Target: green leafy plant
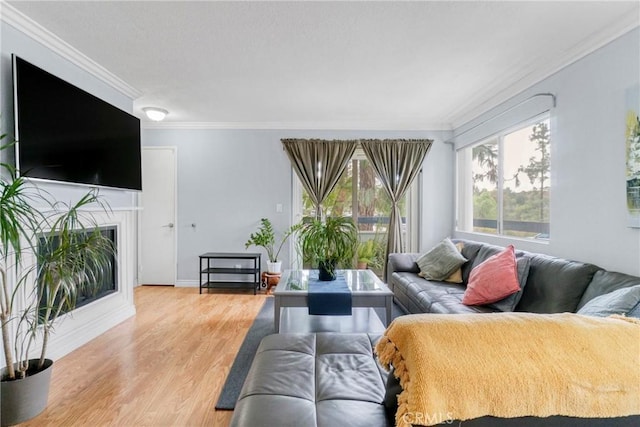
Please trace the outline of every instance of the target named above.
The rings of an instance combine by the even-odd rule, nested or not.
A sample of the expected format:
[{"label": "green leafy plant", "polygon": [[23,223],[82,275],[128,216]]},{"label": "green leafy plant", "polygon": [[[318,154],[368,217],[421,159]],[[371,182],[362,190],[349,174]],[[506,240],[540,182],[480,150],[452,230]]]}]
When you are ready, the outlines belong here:
[{"label": "green leafy plant", "polygon": [[[59,317],[75,307],[77,295],[82,290],[95,286],[102,274],[110,268],[111,256],[115,250],[110,239],[99,232],[93,216],[86,209],[96,207],[107,213],[108,207],[99,196],[97,190],[91,190],[76,203],[69,205],[54,200],[48,193],[41,191],[18,174],[14,166],[0,162],[0,317],[3,348],[7,369],[3,381],[20,379],[43,369],[50,335]],[[41,337],[40,359],[35,367],[28,361],[32,349],[36,344]],[[11,272],[16,278],[12,281],[8,280]],[[13,144],[0,146],[2,151]]]},{"label": "green leafy plant", "polygon": [[385,262],[386,252],[386,245],[387,237],[386,233],[382,234],[377,234],[373,240],[373,255],[367,266],[377,272],[378,275],[382,274],[382,270]]},{"label": "green leafy plant", "polygon": [[43,339],[39,367],[43,366],[50,334],[59,316],[75,308],[79,291],[85,291],[94,294],[106,274],[112,270],[112,261],[115,248],[112,241],[101,232],[91,215],[81,212],[84,207],[91,205],[100,205],[105,211],[107,208],[94,190],[86,194],[72,207],[60,202],[56,203],[56,210],[64,212],[50,223],[49,232],[40,237],[40,250],[38,256],[39,321],[43,331]]},{"label": "green leafy plant", "polygon": [[352,266],[358,243],[358,234],[357,229],[352,219],[347,217],[329,217],[324,221],[314,219],[300,224],[299,237],[299,245],[304,257],[320,269],[325,269],[330,276],[335,276],[335,269],[339,267],[348,268]]},{"label": "green leafy plant", "polygon": [[357,257],[359,265],[358,268],[369,268],[376,271],[382,269],[385,255],[385,243],[386,235],[376,233],[373,238],[369,237],[368,239],[363,241],[362,236],[358,248]]},{"label": "green leafy plant", "polygon": [[267,253],[267,256],[270,262],[278,262],[278,258],[284,244],[293,233],[298,229],[297,225],[292,226],[285,232],[276,248],[276,234],[271,222],[268,218],[262,218],[260,221],[260,226],[256,232],[251,234],[248,240],[245,244],[246,249],[252,246],[263,247]]},{"label": "green leafy plant", "polygon": [[370,264],[372,261],[375,254],[375,241],[372,239],[370,239],[365,241],[358,244],[357,257],[359,263]]}]

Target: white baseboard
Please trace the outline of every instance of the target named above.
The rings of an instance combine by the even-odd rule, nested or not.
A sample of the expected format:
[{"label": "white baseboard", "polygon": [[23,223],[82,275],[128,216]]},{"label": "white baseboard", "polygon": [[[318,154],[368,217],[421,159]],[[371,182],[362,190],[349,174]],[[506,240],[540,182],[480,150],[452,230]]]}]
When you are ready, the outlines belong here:
[{"label": "white baseboard", "polygon": [[200,285],[199,281],[195,280],[176,280],[175,287],[193,287],[198,288]]}]

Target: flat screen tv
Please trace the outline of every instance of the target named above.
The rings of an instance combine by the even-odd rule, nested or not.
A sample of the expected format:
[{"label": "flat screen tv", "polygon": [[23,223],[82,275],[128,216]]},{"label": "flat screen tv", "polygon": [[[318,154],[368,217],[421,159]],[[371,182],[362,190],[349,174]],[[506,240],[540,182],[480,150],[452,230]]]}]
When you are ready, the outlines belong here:
[{"label": "flat screen tv", "polygon": [[13,54],[14,109],[16,140],[16,164],[22,176],[68,183],[136,190],[142,190],[141,163],[140,127],[139,119],[20,58]]}]

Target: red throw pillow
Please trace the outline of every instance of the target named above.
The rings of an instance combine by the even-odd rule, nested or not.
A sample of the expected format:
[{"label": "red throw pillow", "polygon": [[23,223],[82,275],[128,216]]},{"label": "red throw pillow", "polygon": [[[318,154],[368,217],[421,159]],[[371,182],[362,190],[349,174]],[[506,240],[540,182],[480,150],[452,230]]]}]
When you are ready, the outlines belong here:
[{"label": "red throw pillow", "polygon": [[467,287],[462,300],[463,304],[468,305],[480,305],[489,304],[503,299],[519,291],[520,287],[518,279],[514,245],[509,245],[505,250],[492,256],[471,270]]}]

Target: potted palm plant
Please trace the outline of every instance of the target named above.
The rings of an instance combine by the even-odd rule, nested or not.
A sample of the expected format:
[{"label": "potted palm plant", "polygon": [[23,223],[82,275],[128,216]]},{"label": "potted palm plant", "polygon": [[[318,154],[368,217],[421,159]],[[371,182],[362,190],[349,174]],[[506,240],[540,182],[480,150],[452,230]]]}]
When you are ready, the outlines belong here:
[{"label": "potted palm plant", "polygon": [[276,234],[271,222],[268,218],[262,218],[260,221],[260,226],[256,232],[251,234],[248,240],[245,244],[245,248],[249,248],[251,246],[263,247],[267,253],[268,260],[267,265],[267,272],[276,274],[281,272],[282,267],[282,263],[279,259],[279,255],[284,244],[287,240],[296,230],[298,226],[296,225],[292,226],[285,232],[280,240],[280,243],[276,245]]},{"label": "potted palm plant", "polygon": [[89,207],[107,209],[95,190],[91,190],[72,206],[53,201],[49,195],[39,191],[17,175],[14,167],[0,162],[0,289],[0,315],[3,349],[6,366],[0,374],[0,417],[3,426],[16,424],[38,415],[46,406],[53,362],[46,358],[49,338],[59,317],[74,308],[79,291],[89,288],[99,281],[99,276],[109,268],[114,247],[111,240],[99,231],[92,215],[84,210]]},{"label": "potted palm plant", "polygon": [[303,257],[319,269],[319,280],[336,280],[335,270],[340,267],[347,268],[352,266],[358,242],[358,234],[357,229],[352,219],[347,217],[328,217],[325,221],[314,219],[300,224],[299,237],[299,244]]}]

